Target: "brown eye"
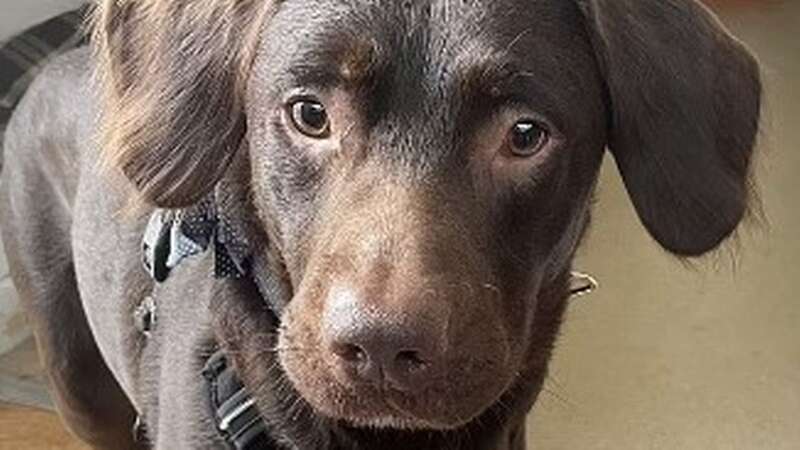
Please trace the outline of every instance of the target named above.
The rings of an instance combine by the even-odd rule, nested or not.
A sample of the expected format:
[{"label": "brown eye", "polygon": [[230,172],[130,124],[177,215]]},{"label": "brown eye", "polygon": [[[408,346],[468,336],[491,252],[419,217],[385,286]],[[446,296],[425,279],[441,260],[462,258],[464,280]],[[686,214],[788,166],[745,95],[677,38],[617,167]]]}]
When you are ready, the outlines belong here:
[{"label": "brown eye", "polygon": [[534,155],[540,151],[547,143],[549,139],[549,133],[546,127],[539,122],[532,120],[523,120],[516,123],[511,130],[508,139],[509,146],[513,155],[520,157],[529,157]]},{"label": "brown eye", "polygon": [[316,101],[310,100],[299,100],[291,104],[291,116],[293,124],[300,132],[310,137],[319,139],[327,137],[330,132],[330,127],[329,118],[325,106]]}]

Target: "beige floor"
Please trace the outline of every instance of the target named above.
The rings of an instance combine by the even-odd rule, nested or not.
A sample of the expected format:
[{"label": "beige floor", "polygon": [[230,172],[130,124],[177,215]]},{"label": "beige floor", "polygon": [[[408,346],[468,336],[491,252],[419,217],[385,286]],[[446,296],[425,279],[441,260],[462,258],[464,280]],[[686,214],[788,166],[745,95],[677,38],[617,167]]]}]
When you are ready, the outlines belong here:
[{"label": "beige floor", "polygon": [[[769,227],[748,226],[733,249],[688,267],[659,250],[644,233],[632,211],[612,164],[607,164],[600,187],[595,224],[590,238],[581,255],[579,266],[597,276],[602,284],[601,291],[572,305],[547,387],[530,420],[531,448],[539,450],[630,450],[721,450],[800,449],[800,301],[794,291],[800,286],[800,211],[797,198],[800,194],[800,41],[800,0],[760,0],[763,9],[757,14],[745,12],[726,13],[725,22],[759,54],[765,66],[768,85],[767,117],[758,172]],[[6,432],[0,442],[0,449],[28,449],[71,448],[51,416],[31,411],[11,410],[0,406],[0,428]],[[25,350],[0,361],[0,378],[5,370],[35,382],[31,344]],[[37,424],[37,430],[51,430],[55,439],[46,433],[9,434],[27,424]]]},{"label": "beige floor", "polygon": [[734,249],[688,267],[657,249],[637,222],[612,164],[608,164],[601,183],[595,223],[588,244],[583,250],[578,266],[596,275],[603,286],[599,292],[572,305],[554,363],[553,375],[530,421],[531,448],[551,450],[652,449],[706,450],[711,449],[800,449],[800,299],[797,294],[800,283],[800,133],[800,1],[772,2],[760,0],[761,12],[726,13],[725,23],[758,53],[765,67],[768,85],[767,115],[758,172],[769,227],[747,227]]},{"label": "beige floor", "polygon": [[0,403],[0,423],[3,431],[0,435],[0,449],[7,450],[90,450],[85,446],[79,443],[62,428],[55,414],[39,410],[11,406]]}]

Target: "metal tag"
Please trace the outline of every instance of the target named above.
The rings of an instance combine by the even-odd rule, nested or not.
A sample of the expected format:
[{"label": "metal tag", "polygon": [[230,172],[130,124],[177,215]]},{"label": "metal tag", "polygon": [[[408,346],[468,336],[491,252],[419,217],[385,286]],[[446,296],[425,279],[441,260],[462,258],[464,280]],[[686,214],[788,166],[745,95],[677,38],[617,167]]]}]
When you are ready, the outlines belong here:
[{"label": "metal tag", "polygon": [[146,296],[140,305],[135,310],[133,314],[135,325],[138,331],[142,333],[148,338],[155,327],[157,322],[157,318],[156,314],[157,310],[156,304],[152,296]]}]

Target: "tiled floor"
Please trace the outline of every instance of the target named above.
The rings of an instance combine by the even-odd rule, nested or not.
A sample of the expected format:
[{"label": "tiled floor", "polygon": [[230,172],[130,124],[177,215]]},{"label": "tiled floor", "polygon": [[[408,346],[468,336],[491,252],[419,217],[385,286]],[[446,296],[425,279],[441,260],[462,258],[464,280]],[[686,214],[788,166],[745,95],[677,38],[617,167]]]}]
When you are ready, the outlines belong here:
[{"label": "tiled floor", "polygon": [[[765,69],[768,95],[762,150],[757,172],[769,226],[748,226],[733,249],[688,267],[658,250],[638,223],[612,164],[607,164],[601,183],[594,228],[578,265],[597,276],[602,284],[601,291],[572,305],[554,362],[554,371],[530,420],[531,448],[547,450],[647,449],[652,450],[787,450],[800,448],[800,299],[796,298],[800,252],[800,209],[797,198],[800,187],[800,68],[800,1],[765,1],[757,14],[743,9],[725,16],[726,23],[759,54]],[[73,449],[52,415],[0,406],[0,449],[41,450],[53,448]],[[39,379],[31,342],[10,357],[0,358],[0,396],[3,373],[34,385]],[[23,393],[30,399],[43,400],[40,393]]]}]

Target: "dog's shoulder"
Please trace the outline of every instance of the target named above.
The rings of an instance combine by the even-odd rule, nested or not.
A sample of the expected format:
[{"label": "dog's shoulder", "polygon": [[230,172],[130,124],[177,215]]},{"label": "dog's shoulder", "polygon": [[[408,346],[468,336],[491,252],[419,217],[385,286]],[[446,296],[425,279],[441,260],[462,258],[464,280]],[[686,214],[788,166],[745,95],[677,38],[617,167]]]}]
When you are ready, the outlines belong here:
[{"label": "dog's shoulder", "polygon": [[43,65],[40,72],[31,84],[14,113],[10,122],[10,129],[23,127],[27,124],[42,125],[44,117],[50,119],[61,116],[74,119],[81,106],[87,105],[88,101],[96,96],[91,95],[92,85],[91,79],[92,67],[90,50],[86,47],[82,47],[52,58]]},{"label": "dog's shoulder", "polygon": [[[54,58],[45,64],[22,98],[11,117],[5,135],[4,150],[6,163],[10,166],[15,161],[22,165],[63,160],[64,153],[69,152],[81,142],[87,142],[94,118],[95,103],[92,85],[91,55],[88,48],[79,48]],[[53,152],[60,153],[61,158],[54,158]]]},{"label": "dog's shoulder", "polygon": [[38,84],[40,85],[44,84],[54,88],[63,87],[71,87],[75,88],[88,81],[92,70],[92,57],[90,48],[87,46],[83,46],[53,57],[45,64],[34,85]]}]

